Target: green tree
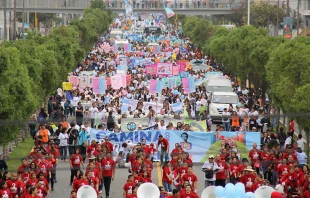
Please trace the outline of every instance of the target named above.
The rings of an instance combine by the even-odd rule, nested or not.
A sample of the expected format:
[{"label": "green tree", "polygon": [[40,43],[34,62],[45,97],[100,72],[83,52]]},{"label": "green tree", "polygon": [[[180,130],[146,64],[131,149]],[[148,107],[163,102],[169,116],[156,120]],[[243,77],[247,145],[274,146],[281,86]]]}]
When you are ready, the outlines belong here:
[{"label": "green tree", "polygon": [[[274,49],[270,56],[268,63],[266,64],[267,78],[270,84],[270,90],[269,92],[275,105],[281,108],[284,112],[291,113],[295,118],[300,127],[305,130],[307,137],[307,141],[309,144],[310,126],[309,115],[310,109],[309,104],[310,84],[309,73],[310,75],[310,59],[309,55],[310,51],[310,39],[306,38],[297,38],[299,39],[288,40]],[[309,154],[309,147],[306,146],[308,156]]]}]

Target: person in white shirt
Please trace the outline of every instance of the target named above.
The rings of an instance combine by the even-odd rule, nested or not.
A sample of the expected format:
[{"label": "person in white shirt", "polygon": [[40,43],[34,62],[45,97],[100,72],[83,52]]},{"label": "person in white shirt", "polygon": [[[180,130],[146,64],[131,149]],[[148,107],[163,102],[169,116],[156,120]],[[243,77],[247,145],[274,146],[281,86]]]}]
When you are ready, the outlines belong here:
[{"label": "person in white shirt", "polygon": [[198,122],[199,119],[200,109],[202,104],[201,103],[201,98],[198,98],[198,102],[197,100],[196,105],[195,117]]},{"label": "person in white shirt", "polygon": [[227,107],[226,109],[225,107],[222,113],[222,120],[225,131],[230,131],[230,122],[231,116],[230,112],[227,111]]},{"label": "person in white shirt", "polygon": [[68,137],[69,139],[67,132],[67,130],[64,131],[59,134],[59,135],[58,139],[60,140],[59,147],[61,160],[66,161],[67,152],[68,144]]},{"label": "person in white shirt", "polygon": [[202,167],[202,171],[205,172],[205,187],[212,186],[216,185],[215,184],[216,176],[216,174],[219,170],[219,168],[216,162],[214,162],[214,157],[215,156],[211,155],[209,156],[209,160],[204,163]]},{"label": "person in white shirt", "polygon": [[93,103],[92,102],[92,107],[89,108],[90,115],[91,127],[92,128],[96,127],[94,125],[95,121],[95,117],[96,113],[100,112],[99,111],[97,107],[95,105],[97,104]]},{"label": "person in white shirt", "polygon": [[163,119],[162,121],[161,119],[159,126],[158,124],[158,129],[161,130],[166,130],[166,126]]},{"label": "person in white shirt", "polygon": [[304,143],[302,137],[302,136],[300,133],[298,136],[298,142],[297,140],[298,147],[300,147],[303,152],[304,150]]},{"label": "person in white shirt", "polygon": [[287,148],[288,145],[289,147],[292,143],[292,136],[288,133],[287,137],[284,144],[284,148]]}]

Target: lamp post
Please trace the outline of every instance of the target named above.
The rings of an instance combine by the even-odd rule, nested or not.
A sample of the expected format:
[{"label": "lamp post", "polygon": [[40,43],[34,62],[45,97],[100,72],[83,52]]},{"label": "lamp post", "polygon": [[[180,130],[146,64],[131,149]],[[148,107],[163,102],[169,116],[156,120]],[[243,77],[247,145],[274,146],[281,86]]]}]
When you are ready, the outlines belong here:
[{"label": "lamp post", "polygon": [[250,25],[250,0],[248,0],[248,14],[247,21],[247,25]]}]

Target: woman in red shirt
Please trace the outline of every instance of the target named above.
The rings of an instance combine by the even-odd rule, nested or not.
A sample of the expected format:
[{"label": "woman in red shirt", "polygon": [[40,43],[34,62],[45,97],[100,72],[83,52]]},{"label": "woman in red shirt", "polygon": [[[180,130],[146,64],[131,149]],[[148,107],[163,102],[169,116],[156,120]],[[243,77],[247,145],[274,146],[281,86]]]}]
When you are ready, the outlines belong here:
[{"label": "woman in red shirt", "polygon": [[31,187],[29,193],[30,194],[25,197],[28,198],[41,198],[37,195],[38,193],[37,188],[35,187]]},{"label": "woman in red shirt", "polygon": [[0,197],[12,198],[12,195],[9,188],[8,187],[6,181],[2,181],[0,184]]},{"label": "woman in red shirt", "polygon": [[149,174],[148,171],[144,171],[141,176],[141,177],[145,184],[146,183],[152,183],[152,181],[150,177],[149,178]]},{"label": "woman in red shirt", "polygon": [[169,162],[165,162],[163,168],[162,166],[163,171],[162,176],[163,174],[162,180],[163,186],[167,192],[172,192],[172,176],[171,172],[172,173],[170,169],[170,164]]},{"label": "woman in red shirt", "polygon": [[134,185],[136,186],[133,186],[133,190],[132,194],[128,195],[127,198],[138,198],[137,195],[137,191],[139,186],[138,185]]}]

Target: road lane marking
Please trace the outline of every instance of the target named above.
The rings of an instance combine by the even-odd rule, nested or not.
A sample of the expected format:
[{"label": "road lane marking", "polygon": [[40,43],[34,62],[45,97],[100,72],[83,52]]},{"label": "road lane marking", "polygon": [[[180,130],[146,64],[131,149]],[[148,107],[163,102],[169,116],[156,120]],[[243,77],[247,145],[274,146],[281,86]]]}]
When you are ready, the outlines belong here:
[{"label": "road lane marking", "polygon": [[157,169],[158,181],[158,186],[162,186],[162,173],[161,166],[159,162],[156,162]]}]

